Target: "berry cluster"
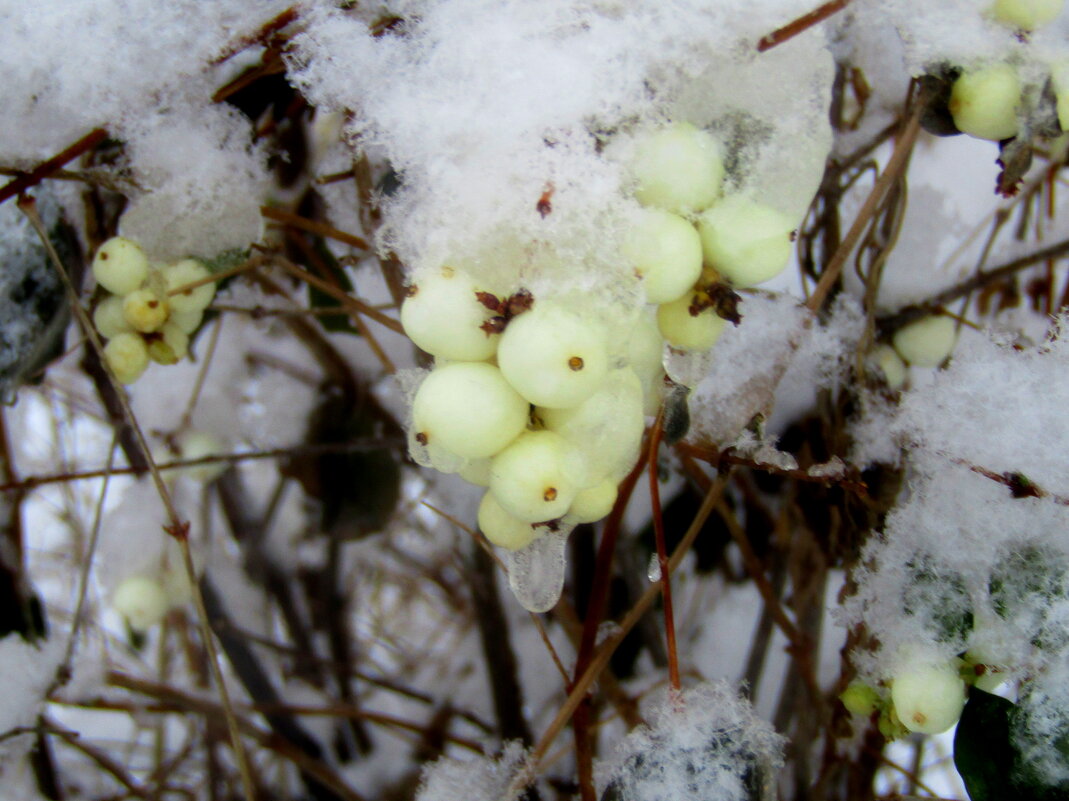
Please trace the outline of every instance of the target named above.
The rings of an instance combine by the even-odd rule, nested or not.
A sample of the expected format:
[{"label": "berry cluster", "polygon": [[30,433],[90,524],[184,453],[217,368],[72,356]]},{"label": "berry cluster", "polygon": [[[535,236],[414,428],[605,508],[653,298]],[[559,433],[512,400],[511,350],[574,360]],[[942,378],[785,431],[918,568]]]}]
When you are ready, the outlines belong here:
[{"label": "berry cluster", "polygon": [[152,266],[143,250],[135,243],[123,237],[113,237],[100,246],[93,260],[92,269],[96,281],[106,292],[94,308],[93,321],[100,335],[108,340],[104,353],[106,361],[120,382],[128,385],[142,375],[150,360],[164,365],[175,364],[187,355],[190,334],[200,326],[204,311],[214,298],[216,285],[210,281],[211,273],[199,260],[187,259],[168,265]]},{"label": "berry cluster", "polygon": [[625,348],[610,339],[608,324],[571,297],[534,296],[524,288],[510,287],[511,293],[480,284],[470,273],[451,265],[417,273],[400,312],[404,330],[416,345],[437,359],[434,368],[414,393],[409,445],[416,460],[488,488],[477,513],[480,527],[491,543],[510,549],[522,549],[547,531],[600,520],[612,510],[619,483],[637,460],[647,415],[656,413],[663,389],[662,359],[665,343],[679,350],[706,350],[714,344],[734,310],[733,286],[751,286],[779,274],[789,261],[793,225],[778,210],[738,197],[721,198],[724,172],[720,145],[713,136],[689,124],[676,124],[651,133],[636,143],[631,169],[641,214],[621,245],[621,255],[642,283],[646,300],[657,307],[656,316],[641,314]]}]

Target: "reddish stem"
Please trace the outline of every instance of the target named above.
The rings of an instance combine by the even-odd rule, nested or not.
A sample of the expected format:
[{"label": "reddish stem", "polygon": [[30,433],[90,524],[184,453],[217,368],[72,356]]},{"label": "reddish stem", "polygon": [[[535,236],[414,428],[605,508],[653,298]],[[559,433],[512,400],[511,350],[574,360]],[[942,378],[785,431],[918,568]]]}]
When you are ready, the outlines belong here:
[{"label": "reddish stem", "polygon": [[669,679],[671,688],[678,693],[681,688],[678,661],[670,576],[659,490],[657,456],[662,436],[663,408],[657,418],[650,435],[648,461],[652,516],[659,569],[663,582],[663,600]]},{"label": "reddish stem", "polygon": [[811,27],[823,21],[844,8],[851,0],[830,0],[817,8],[801,17],[763,37],[759,41],[757,46],[758,52],[764,52],[790,39]]},{"label": "reddish stem", "polygon": [[64,150],[39,165],[29,172],[21,175],[0,189],[0,204],[36,185],[46,178],[86,152],[94,148],[107,137],[107,131],[98,127]]}]

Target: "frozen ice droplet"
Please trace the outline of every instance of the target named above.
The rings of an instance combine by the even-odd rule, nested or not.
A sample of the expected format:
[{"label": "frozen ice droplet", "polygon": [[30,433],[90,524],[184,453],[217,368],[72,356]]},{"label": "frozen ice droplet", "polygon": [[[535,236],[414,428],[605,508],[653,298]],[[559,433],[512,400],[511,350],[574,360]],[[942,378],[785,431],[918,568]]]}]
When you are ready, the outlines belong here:
[{"label": "frozen ice droplet", "polygon": [[647,568],[647,577],[650,582],[658,582],[661,578],[661,567],[658,555],[655,551],[650,557]]},{"label": "frozen ice droplet", "polygon": [[539,613],[547,611],[555,605],[562,592],[565,572],[565,546],[571,527],[563,527],[556,531],[550,531],[539,537],[523,548],[508,552],[506,559],[509,572],[509,582],[511,590],[521,605],[529,611]]}]

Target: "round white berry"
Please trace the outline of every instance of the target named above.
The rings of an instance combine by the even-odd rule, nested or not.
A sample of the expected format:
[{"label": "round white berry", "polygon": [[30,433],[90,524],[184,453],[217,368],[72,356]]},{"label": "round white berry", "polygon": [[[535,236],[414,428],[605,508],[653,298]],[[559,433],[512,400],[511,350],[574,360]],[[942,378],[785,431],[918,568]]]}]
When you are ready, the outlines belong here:
[{"label": "round white berry", "polygon": [[112,604],[115,610],[126,619],[131,629],[138,632],[144,632],[163,619],[170,607],[170,599],[158,580],[145,576],[132,576],[121,582],[113,595]]},{"label": "round white berry", "polygon": [[172,321],[168,320],[158,331],[147,336],[147,346],[150,359],[160,364],[167,365],[175,364],[186,356],[188,352],[188,335]]},{"label": "round white berry", "polygon": [[617,496],[617,485],[608,479],[598,484],[580,491],[576,496],[566,516],[566,521],[578,524],[597,522],[605,517],[611,512]]},{"label": "round white berry", "polygon": [[1051,22],[1061,13],[1065,0],[995,0],[991,12],[994,18],[1005,25],[1027,31],[1034,30]]},{"label": "round white berry", "polygon": [[127,332],[118,334],[109,341],[104,348],[104,359],[115,375],[117,380],[123,384],[130,384],[137,380],[149,365],[149,357],[146,344],[140,334]]},{"label": "round white berry", "polygon": [[102,244],[95,255],[92,265],[92,272],[98,284],[115,295],[125,295],[139,288],[146,279],[149,269],[148,259],[140,246],[128,239],[121,237],[113,237]]},{"label": "round white berry", "polygon": [[904,361],[917,367],[937,367],[950,356],[956,343],[957,333],[956,320],[946,316],[936,315],[923,318],[898,329],[893,336],[893,347]]},{"label": "round white berry", "polygon": [[406,334],[421,349],[437,357],[463,361],[482,361],[494,356],[500,335],[489,329],[489,321],[496,313],[480,301],[476,294],[481,290],[466,272],[448,266],[419,275],[401,307],[400,319]]},{"label": "round white berry", "polygon": [[547,429],[556,432],[574,444],[584,456],[587,462],[590,482],[595,483],[608,480],[615,486],[630,470],[637,459],[645,426],[642,384],[630,367],[611,371],[597,391],[582,403],[566,409],[536,409],[536,416],[541,419]]},{"label": "round white berry", "polygon": [[486,491],[480,504],[477,516],[479,528],[492,544],[511,550],[523,548],[532,542],[540,533],[539,529],[531,523],[519,520],[502,508],[492,492]]},{"label": "round white berry", "polygon": [[648,303],[658,304],[672,301],[686,293],[700,276],[702,264],[702,250],[701,239],[691,223],[677,215],[657,209],[645,209],[626,236],[622,246],[622,255],[642,277]]},{"label": "round white berry", "polygon": [[872,361],[883,375],[887,385],[890,389],[897,390],[901,388],[905,382],[907,375],[907,367],[895,349],[889,345],[882,344],[875,348],[872,354]]},{"label": "round white berry", "polygon": [[564,516],[577,494],[587,484],[587,471],[584,457],[575,446],[559,434],[549,431],[527,431],[519,436],[493,459],[490,470],[490,490],[503,508],[519,520],[532,523],[549,521]]},{"label": "round white berry", "polygon": [[659,306],[657,312],[657,322],[660,333],[673,348],[689,351],[704,351],[712,347],[719,338],[727,321],[717,315],[713,308],[702,309],[697,315],[691,314],[690,308],[695,299],[693,293],[689,293],[678,300]]},{"label": "round white berry", "polygon": [[128,324],[134,329],[143,333],[149,333],[159,330],[169,317],[169,306],[167,301],[148,288],[134,290],[123,297],[123,313]]},{"label": "round white berry", "polygon": [[965,686],[956,667],[948,663],[917,663],[908,666],[893,678],[891,696],[897,716],[903,725],[911,731],[928,734],[936,734],[947,730],[959,720],[965,701]]},{"label": "round white berry", "polygon": [[507,382],[499,369],[487,363],[458,362],[435,368],[420,385],[413,400],[413,423],[417,438],[425,445],[434,444],[459,457],[470,459],[479,459],[494,455],[520,434],[528,423],[529,404]]},{"label": "round white berry", "polygon": [[775,277],[788,265],[792,249],[791,236],[795,225],[784,215],[772,207],[736,197],[726,199],[701,215],[698,224],[705,262],[733,284],[742,287],[753,286]]},{"label": "round white berry", "polygon": [[[175,437],[176,459],[189,461],[218,455],[224,452],[224,448],[219,439],[209,432],[195,429],[185,429]],[[181,473],[186,476],[197,481],[210,482],[227,470],[228,463],[224,461],[220,461],[182,468]]]},{"label": "round white berry", "polygon": [[489,487],[491,458],[478,459],[471,460],[457,472],[459,476],[470,483],[478,486]]},{"label": "round white berry", "polygon": [[203,319],[203,311],[183,312],[176,311],[172,309],[168,322],[171,322],[188,335],[193,333],[200,325]]},{"label": "round white berry", "polygon": [[1063,132],[1069,132],[1069,59],[1065,59],[1054,65],[1051,78],[1053,91],[1055,95],[1056,109],[1060,127]]},{"label": "round white berry", "polygon": [[549,301],[536,301],[534,308],[511,320],[501,338],[497,356],[499,366],[506,379],[524,398],[536,405],[553,408],[562,408],[578,404],[595,392],[608,372],[607,336],[603,325],[589,317],[583,317]]},{"label": "round white berry", "polygon": [[999,141],[1016,136],[1018,129],[1017,109],[1021,98],[1021,84],[1015,68],[1008,64],[1000,63],[972,72],[964,73],[955,80],[948,105],[956,127],[963,132],[976,138]]},{"label": "round white berry", "polygon": [[185,259],[164,269],[163,274],[170,307],[173,312],[191,313],[201,312],[211,304],[216,292],[216,284],[211,282],[174,294],[169,294],[179,288],[210,278],[212,274],[201,262],[191,259]]},{"label": "round white berry", "polygon": [[638,377],[642,385],[644,401],[643,411],[648,416],[656,416],[663,394],[663,354],[665,342],[658,328],[655,311],[645,308],[639,315],[631,328],[626,350],[628,364]]},{"label": "round white berry", "polygon": [[719,196],[724,174],[720,145],[713,136],[687,123],[679,123],[648,134],[637,143],[632,170],[636,183],[635,195],[641,204],[680,214],[696,213],[709,207]]},{"label": "round white berry", "polygon": [[93,323],[100,335],[106,339],[110,339],[121,333],[134,331],[125,318],[123,310],[123,298],[113,295],[108,295],[98,304],[93,314]]}]

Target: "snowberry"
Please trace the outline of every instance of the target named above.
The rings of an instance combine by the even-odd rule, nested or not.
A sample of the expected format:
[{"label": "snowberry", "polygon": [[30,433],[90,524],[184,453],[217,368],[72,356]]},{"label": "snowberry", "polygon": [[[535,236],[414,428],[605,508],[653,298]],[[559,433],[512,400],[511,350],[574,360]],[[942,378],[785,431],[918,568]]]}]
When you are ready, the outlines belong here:
[{"label": "snowberry", "polygon": [[872,361],[883,375],[887,385],[890,389],[897,390],[901,388],[905,382],[907,375],[907,367],[895,349],[889,345],[881,344],[875,348],[872,354]]},{"label": "snowberry", "polygon": [[922,663],[911,665],[895,676],[892,683],[891,694],[896,714],[903,725],[910,731],[929,734],[938,734],[948,729],[959,720],[965,701],[965,686],[956,667],[949,663]]},{"label": "snowberry", "polygon": [[537,409],[536,414],[543,422],[546,429],[556,432],[574,444],[585,455],[591,482],[609,479],[614,486],[627,475],[637,459],[645,426],[642,384],[631,368],[621,368],[611,372],[596,392],[580,404],[566,409]]},{"label": "snowberry", "polygon": [[717,315],[713,308],[702,309],[696,316],[691,314],[690,308],[694,300],[694,295],[689,293],[678,300],[659,306],[657,312],[657,322],[660,333],[671,346],[680,350],[695,351],[705,351],[713,346],[723,331],[726,321]]},{"label": "snowberry", "polygon": [[791,237],[794,225],[786,216],[771,207],[736,197],[725,200],[707,211],[699,218],[698,225],[706,264],[737,286],[752,286],[773,278],[786,267],[792,250]]},{"label": "snowberry", "polygon": [[1060,127],[1063,132],[1069,132],[1069,60],[1063,60],[1052,68],[1052,87],[1055,95],[1056,109]]},{"label": "snowberry", "polygon": [[[176,457],[181,460],[194,460],[221,454],[224,449],[219,439],[209,432],[195,429],[184,429],[175,439],[176,451]],[[210,482],[223,473],[227,467],[227,462],[220,461],[196,466],[181,468],[181,473],[197,481]]]},{"label": "snowberry", "polygon": [[104,358],[120,383],[125,384],[133,383],[142,374],[149,364],[149,356],[146,344],[140,335],[130,332],[116,334],[104,347]]},{"label": "snowberry", "polygon": [[861,682],[854,681],[838,697],[850,713],[868,717],[879,707],[880,701],[879,694],[871,687]]},{"label": "snowberry", "polygon": [[175,364],[186,356],[188,352],[188,334],[169,319],[158,331],[148,336],[147,343],[149,358],[160,364],[167,365]]},{"label": "snowberry", "polygon": [[645,308],[634,321],[628,336],[626,350],[628,364],[638,377],[643,388],[644,404],[643,412],[648,416],[656,415],[662,397],[664,372],[663,363],[664,339],[658,328],[655,311]]},{"label": "snowberry", "polygon": [[494,355],[500,335],[483,328],[495,313],[478,300],[479,287],[467,273],[453,267],[447,266],[419,276],[401,307],[400,319],[406,334],[421,349],[437,357],[466,361],[483,361]]},{"label": "snowberry", "polygon": [[617,485],[608,479],[594,486],[581,490],[576,496],[567,513],[567,521],[579,524],[596,522],[604,518],[611,512],[617,496]]},{"label": "snowberry", "polygon": [[125,318],[123,310],[123,298],[113,295],[108,295],[98,304],[93,314],[93,324],[102,337],[110,339],[121,333],[129,332],[133,330]]},{"label": "snowberry", "polygon": [[490,490],[504,509],[519,520],[532,523],[557,519],[565,514],[579,491],[587,484],[587,470],[584,457],[576,447],[563,437],[553,431],[527,431],[518,437],[492,460],[490,471]]},{"label": "snowberry", "polygon": [[169,306],[168,302],[151,289],[146,288],[135,290],[125,295],[123,302],[123,312],[126,320],[132,328],[143,333],[150,333],[160,329],[166,321],[169,315]]},{"label": "snowberry", "polygon": [[200,325],[203,319],[203,311],[199,310],[190,312],[182,312],[172,309],[168,322],[172,323],[188,335],[193,333]]},{"label": "snowberry", "polygon": [[629,231],[622,246],[622,255],[644,279],[644,286],[648,302],[658,304],[675,300],[688,291],[699,277],[702,265],[702,250],[701,239],[691,223],[677,215],[657,209],[647,209]]},{"label": "snowberry", "polygon": [[720,145],[713,136],[687,123],[679,123],[649,134],[639,141],[636,148],[632,170],[636,183],[635,195],[641,204],[680,214],[699,212],[707,208],[719,197],[724,174]]},{"label": "snowberry", "polygon": [[936,315],[923,318],[900,328],[893,336],[893,347],[904,361],[917,367],[937,367],[951,355],[955,346],[957,335],[955,319],[946,316]]},{"label": "snowberry", "polygon": [[433,443],[458,457],[476,459],[494,455],[520,434],[527,425],[529,405],[507,382],[498,368],[482,362],[458,362],[435,368],[420,385],[413,400],[413,422],[417,438],[424,446]]},{"label": "snowberry", "polygon": [[976,138],[999,141],[1016,136],[1018,129],[1017,110],[1021,97],[1021,85],[1015,68],[1008,64],[1001,63],[972,72],[963,73],[955,82],[952,88],[949,108],[955,124],[959,130]]},{"label": "snowberry", "polygon": [[996,20],[1006,25],[1027,31],[1034,30],[1053,21],[1060,14],[1065,0],[995,0],[990,12]]},{"label": "snowberry", "polygon": [[537,301],[533,308],[510,321],[500,341],[497,357],[500,368],[506,379],[524,398],[536,405],[552,408],[563,408],[580,403],[596,391],[608,371],[607,336],[603,325],[589,317],[581,316],[549,301]]},{"label": "snowberry", "polygon": [[128,623],[131,629],[137,632],[144,632],[163,619],[170,607],[170,600],[165,590],[157,580],[146,576],[132,576],[121,582],[113,595],[112,604],[114,608]]},{"label": "snowberry", "polygon": [[92,265],[92,272],[98,284],[115,295],[125,295],[139,288],[146,279],[149,269],[148,259],[140,247],[131,240],[121,237],[113,237],[102,244],[95,255]]},{"label": "snowberry", "polygon": [[491,460],[487,458],[470,460],[464,467],[457,471],[459,476],[470,483],[479,486],[488,487],[490,478],[490,464]]},{"label": "snowberry", "polygon": [[170,307],[172,312],[192,313],[201,312],[210,305],[215,296],[216,286],[214,282],[208,283],[174,294],[169,294],[179,288],[211,277],[212,273],[200,262],[192,259],[185,259],[164,269],[163,274]]},{"label": "snowberry", "polygon": [[492,492],[486,491],[479,506],[477,518],[479,528],[492,544],[511,550],[523,548],[535,539],[540,532],[532,523],[519,520],[502,507]]}]

